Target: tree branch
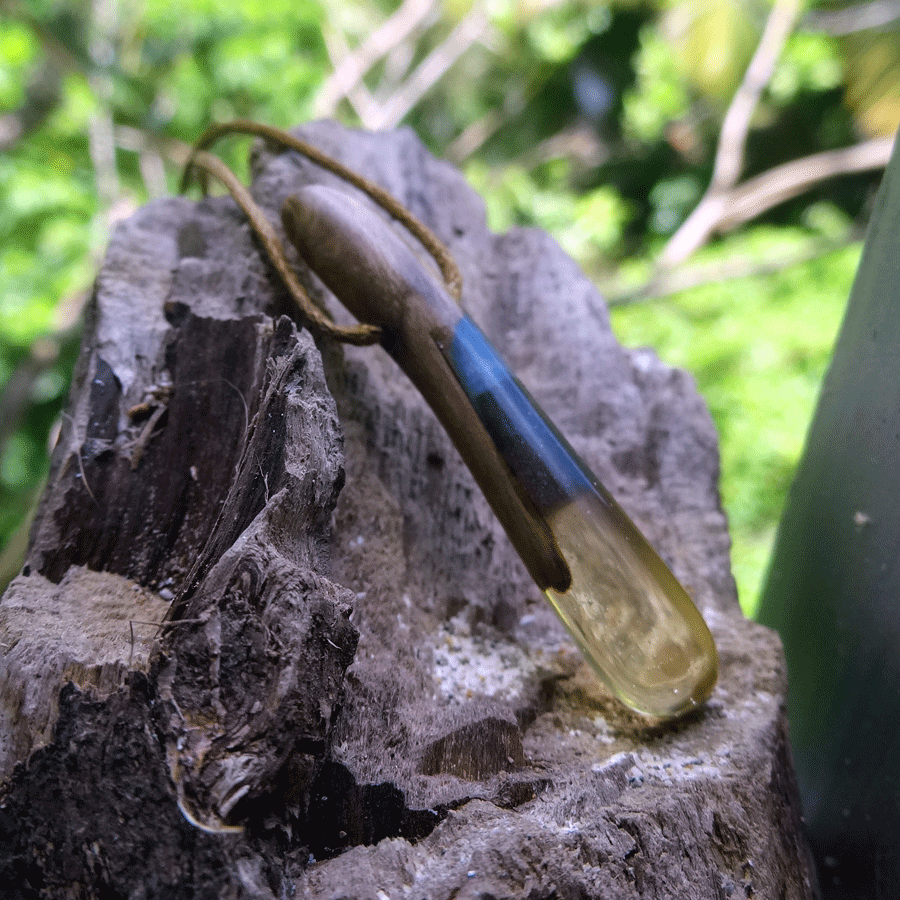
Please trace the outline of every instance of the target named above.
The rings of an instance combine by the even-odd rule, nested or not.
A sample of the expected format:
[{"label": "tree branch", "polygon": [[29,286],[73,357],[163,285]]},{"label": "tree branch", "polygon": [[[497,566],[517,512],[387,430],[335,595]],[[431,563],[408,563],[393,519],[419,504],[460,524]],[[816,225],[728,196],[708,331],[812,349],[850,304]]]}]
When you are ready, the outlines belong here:
[{"label": "tree branch", "polygon": [[804,26],[810,30],[825,32],[834,36],[843,36],[867,30],[884,29],[900,20],[900,0],[873,0],[873,2],[861,3],[841,9],[811,11],[805,18]]},{"label": "tree branch", "polygon": [[771,79],[778,59],[793,29],[800,10],[800,0],[780,0],[773,7],[754,55],[734,96],[722,124],[711,183],[710,190],[721,190],[729,188],[736,184],[744,167],[745,147],[752,119],[763,92]]},{"label": "tree branch", "polygon": [[168,138],[147,130],[123,125],[116,125],[114,129],[115,144],[118,148],[135,153],[138,157],[140,171],[149,195],[153,198],[167,194],[167,187],[165,179],[165,161],[177,169],[182,169],[189,159],[191,146],[175,138]]},{"label": "tree branch", "polygon": [[334,114],[342,99],[348,98],[374,64],[421,27],[434,10],[436,0],[404,0],[401,6],[360,44],[354,52],[344,58],[322,87],[314,107],[316,117],[328,117]]},{"label": "tree branch", "polygon": [[[838,150],[826,151],[788,162],[751,179],[706,203],[702,210],[710,233],[731,230],[759,216],[770,208],[801,194],[820,181],[847,174],[885,168],[890,160],[894,138],[878,138]],[[712,281],[718,281],[777,271],[834,249],[858,238],[851,235],[836,245],[824,244],[805,254],[763,268],[740,263],[700,270],[661,265],[647,283],[636,289],[619,293],[614,288],[607,293],[609,306],[626,305],[682,291]],[[699,206],[691,218],[698,215]]]},{"label": "tree branch", "polygon": [[483,9],[477,6],[450,33],[417,67],[403,85],[398,88],[391,98],[378,112],[370,126],[375,130],[395,128],[423,97],[473,44],[482,38],[489,26],[489,19]]},{"label": "tree branch", "polygon": [[800,11],[800,0],[777,0],[771,11],[758,46],[723,121],[718,143],[711,182],[699,204],[666,245],[660,256],[659,262],[662,267],[670,267],[682,262],[708,240],[724,212],[728,192],[737,182],[743,169],[746,141],[753,115],[758,105],[761,95],[772,76],[775,65],[794,26]]},{"label": "tree branch", "polygon": [[118,25],[116,7],[105,0],[93,0],[90,6],[89,43],[89,53],[93,68],[88,74],[88,82],[97,101],[98,108],[88,124],[89,152],[94,169],[97,194],[104,208],[108,211],[119,197],[121,189],[117,163],[111,102],[113,87],[107,64],[108,60],[115,58],[114,36]]},{"label": "tree branch", "polygon": [[714,226],[719,231],[729,230],[760,215],[767,210],[804,192],[818,182],[840,175],[885,168],[890,159],[894,138],[878,138],[837,150],[826,151],[795,160],[774,168],[739,185],[725,197],[724,211]]},{"label": "tree branch", "polygon": [[[364,81],[360,78],[343,92],[343,96],[336,99],[330,112],[322,114],[329,116],[333,114],[341,100],[347,101],[359,119],[364,128],[375,108],[375,100]],[[323,36],[328,54],[333,70],[337,71],[342,64],[341,60],[348,58],[352,52],[345,39],[344,35],[338,28],[323,29]]]},{"label": "tree branch", "polygon": [[688,265],[671,270],[664,270],[637,288],[625,289],[611,285],[603,291],[608,308],[628,306],[663,298],[710,284],[775,274],[798,265],[814,260],[861,241],[864,236],[858,228],[852,227],[838,239],[813,239],[802,249],[762,262],[756,259],[734,259],[714,264]]}]

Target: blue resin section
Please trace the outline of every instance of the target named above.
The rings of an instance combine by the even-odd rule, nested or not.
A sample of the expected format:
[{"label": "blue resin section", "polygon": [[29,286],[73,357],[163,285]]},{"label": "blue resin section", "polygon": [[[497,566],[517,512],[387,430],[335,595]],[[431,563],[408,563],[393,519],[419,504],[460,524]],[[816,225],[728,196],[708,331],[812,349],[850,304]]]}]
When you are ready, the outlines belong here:
[{"label": "blue resin section", "polygon": [[503,361],[478,327],[468,316],[464,316],[455,329],[452,343],[446,355],[457,378],[492,440],[514,476],[540,512],[546,514],[588,491],[596,490],[604,501],[608,495],[558,430],[547,418]]}]

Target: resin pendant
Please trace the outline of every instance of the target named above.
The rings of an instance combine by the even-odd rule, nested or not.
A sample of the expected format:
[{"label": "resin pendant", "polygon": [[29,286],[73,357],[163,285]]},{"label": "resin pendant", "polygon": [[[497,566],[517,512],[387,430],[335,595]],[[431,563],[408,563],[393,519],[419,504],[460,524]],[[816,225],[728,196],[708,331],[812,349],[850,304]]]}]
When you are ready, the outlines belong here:
[{"label": "resin pendant", "polygon": [[359,320],[383,328],[383,345],[416,385],[444,425],[531,574],[599,676],[619,700],[636,711],[665,719],[694,709],[709,696],[717,678],[717,654],[709,629],[684,589],[623,510],[581,460],[509,370],[489,342],[385,220],[341,191],[312,185],[286,201],[281,217],[286,231],[310,267]]}]

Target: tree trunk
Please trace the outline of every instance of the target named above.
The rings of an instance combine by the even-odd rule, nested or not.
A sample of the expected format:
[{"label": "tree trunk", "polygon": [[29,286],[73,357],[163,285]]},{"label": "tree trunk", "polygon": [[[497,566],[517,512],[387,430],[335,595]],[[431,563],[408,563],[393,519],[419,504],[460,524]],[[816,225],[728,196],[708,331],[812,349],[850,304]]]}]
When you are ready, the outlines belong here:
[{"label": "tree trunk", "polygon": [[[287,301],[231,199],[167,200],[148,205],[117,230],[98,278],[70,403],[24,569],[0,603],[0,780],[0,879],[19,897],[561,897],[631,898],[812,897],[784,719],[785,669],[778,638],[741,617],[729,568],[727,530],[717,494],[718,444],[707,412],[687,374],[665,367],[652,352],[618,347],[596,290],[549,237],[538,230],[486,231],[482,202],[449,166],[431,158],[409,131],[369,135],[324,122],[303,128],[305,137],[389,190],[449,246],[464,273],[464,304],[562,430],[643,528],[697,601],[718,640],[721,682],[707,706],[675,724],[657,725],[624,712],[599,685],[542,598],[431,412],[381,349],[315,344],[287,317]],[[337,180],[296,156],[256,151],[254,193],[275,221],[283,198],[301,184]]]}]

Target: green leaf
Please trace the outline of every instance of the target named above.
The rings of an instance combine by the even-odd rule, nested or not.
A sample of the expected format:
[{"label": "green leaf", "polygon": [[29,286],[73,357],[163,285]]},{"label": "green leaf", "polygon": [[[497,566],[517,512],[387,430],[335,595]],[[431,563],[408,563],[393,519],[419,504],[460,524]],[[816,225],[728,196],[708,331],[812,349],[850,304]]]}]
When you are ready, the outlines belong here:
[{"label": "green leaf", "polygon": [[900,781],[896,764],[900,746],[900,482],[896,471],[900,450],[900,328],[897,287],[900,275],[900,144],[895,144],[869,229],[865,249],[830,366],[781,523],[758,618],[780,632],[787,657],[789,681],[788,706],[791,741],[804,807],[805,831],[827,878],[826,887],[840,885],[840,896],[871,897],[888,895],[900,879],[900,805]]}]

